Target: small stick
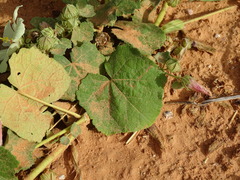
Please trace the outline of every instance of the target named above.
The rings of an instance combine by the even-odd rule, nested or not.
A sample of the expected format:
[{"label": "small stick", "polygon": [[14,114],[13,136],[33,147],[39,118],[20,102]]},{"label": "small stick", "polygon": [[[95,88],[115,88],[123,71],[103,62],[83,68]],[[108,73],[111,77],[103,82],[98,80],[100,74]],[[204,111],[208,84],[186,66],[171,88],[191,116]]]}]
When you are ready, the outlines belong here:
[{"label": "small stick", "polygon": [[206,18],[219,13],[224,12],[233,8],[237,7],[238,6],[234,5],[232,6],[218,10],[204,15],[196,18],[185,21],[184,24],[185,25],[192,22],[200,20],[204,18]]},{"label": "small stick", "polygon": [[240,95],[237,95],[233,96],[229,96],[217,98],[211,99],[206,100],[201,102],[200,105],[203,105],[214,102],[218,102],[231,100],[238,99],[240,98]]},{"label": "small stick", "polygon": [[[62,120],[67,116],[67,113],[66,113],[62,116],[61,117],[49,130],[50,131]],[[71,108],[70,106],[70,109],[67,110],[71,111],[77,104],[78,103],[74,104]]]},{"label": "small stick", "polygon": [[229,123],[229,125],[231,125],[236,116],[238,112],[238,110],[236,110]]},{"label": "small stick", "polygon": [[18,93],[28,98],[38,102],[45,105],[53,108],[60,111],[64,112],[77,118],[78,119],[82,117],[78,114],[67,110],[57,106],[51,104],[41,100],[37,98],[22,92],[18,91]]},{"label": "small stick", "polygon": [[62,155],[62,154],[68,147],[73,141],[75,139],[71,134],[69,138],[70,139],[70,143],[67,145],[59,144],[59,146],[50,154],[39,164],[38,165],[31,173],[27,175],[28,176],[23,179],[28,180],[33,180],[48,166]]},{"label": "small stick", "polygon": [[209,103],[215,102],[230,101],[228,100],[240,99],[240,95],[237,95],[233,96],[228,96],[224,97],[216,98],[205,100],[199,103],[188,101],[170,101],[164,102],[167,104],[188,104],[201,105],[199,106],[205,105]]},{"label": "small stick", "polygon": [[130,143],[133,139],[135,137],[141,132],[139,131],[135,131],[130,137],[125,144],[126,145]]},{"label": "small stick", "polygon": [[[51,136],[39,143],[35,146],[35,149],[47,143],[60,136],[64,134],[70,130],[71,126],[68,127],[57,133]],[[75,123],[78,125],[79,125],[88,120],[89,118],[87,114],[85,114],[87,113],[83,114],[81,118]]]}]

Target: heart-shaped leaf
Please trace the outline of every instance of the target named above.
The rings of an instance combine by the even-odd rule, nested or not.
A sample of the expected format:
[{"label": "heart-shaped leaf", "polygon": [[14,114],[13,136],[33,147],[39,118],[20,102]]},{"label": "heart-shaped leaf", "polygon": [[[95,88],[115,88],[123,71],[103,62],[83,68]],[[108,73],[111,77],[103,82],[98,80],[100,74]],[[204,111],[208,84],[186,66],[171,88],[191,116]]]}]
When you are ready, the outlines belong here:
[{"label": "heart-shaped leaf", "polygon": [[166,79],[164,75],[151,60],[140,54],[138,50],[128,45],[118,46],[116,51],[111,56],[109,60],[105,65],[106,72],[108,73],[109,78],[96,74],[88,74],[82,81],[77,92],[77,97],[80,103],[80,105],[84,107],[88,113],[97,129],[107,135],[123,132],[131,132],[146,128],[152,125],[155,121],[160,111],[162,104],[163,89]]}]

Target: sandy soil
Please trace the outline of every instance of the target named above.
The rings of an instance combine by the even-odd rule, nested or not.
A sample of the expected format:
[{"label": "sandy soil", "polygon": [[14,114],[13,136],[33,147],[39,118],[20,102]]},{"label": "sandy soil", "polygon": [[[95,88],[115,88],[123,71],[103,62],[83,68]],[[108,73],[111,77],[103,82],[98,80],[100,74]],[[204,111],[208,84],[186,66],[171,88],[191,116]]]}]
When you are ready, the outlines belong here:
[{"label": "sandy soil", "polygon": [[[86,122],[82,127],[82,134],[74,144],[74,152],[77,152],[78,160],[78,170],[81,171],[81,179],[88,180],[130,179],[133,180],[157,180],[161,179],[172,180],[190,179],[199,180],[236,180],[240,179],[240,110],[239,101],[228,101],[209,104],[205,106],[182,104],[169,104],[168,101],[174,101],[203,100],[205,97],[186,90],[171,90],[169,81],[165,89],[164,100],[165,104],[157,121],[156,125],[162,136],[162,141],[164,149],[160,149],[156,140],[146,131],[141,131],[137,137],[129,144],[125,146],[125,143],[130,134],[120,134],[108,137],[98,132]],[[188,37],[201,42],[207,43],[217,49],[216,53],[212,54],[195,50],[191,50],[186,53],[181,61],[183,73],[192,75],[196,80],[210,89],[214,97],[234,95],[240,94],[240,11],[236,7],[235,9],[187,25],[184,30]],[[47,1],[39,0],[0,0],[0,19],[1,31],[3,25],[12,17],[12,13],[16,5],[24,4],[24,8],[19,11],[19,16],[23,18],[28,26],[31,18],[35,16],[51,16],[56,14],[64,5],[58,0]],[[225,7],[232,5],[240,5],[240,0],[224,0],[220,2],[191,2],[185,1],[176,8],[170,8],[167,15],[165,22],[178,18],[185,20]],[[50,169],[57,173],[58,176],[65,175],[67,180],[76,179],[74,162],[72,156],[73,152],[73,148],[69,148],[60,159],[51,165]],[[163,116],[164,111],[169,111],[173,112],[173,117],[168,119]],[[189,10],[192,10],[193,15],[189,15]]]}]

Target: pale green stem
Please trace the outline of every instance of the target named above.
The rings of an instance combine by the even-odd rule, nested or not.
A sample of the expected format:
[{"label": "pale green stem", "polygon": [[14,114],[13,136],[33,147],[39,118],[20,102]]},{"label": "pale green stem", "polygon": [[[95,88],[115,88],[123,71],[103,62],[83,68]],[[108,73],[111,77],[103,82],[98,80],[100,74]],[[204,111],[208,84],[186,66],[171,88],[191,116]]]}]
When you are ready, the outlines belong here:
[{"label": "pale green stem", "polygon": [[[70,134],[69,133],[68,137],[70,141],[68,145],[59,144],[59,146],[50,154],[40,163],[38,165],[32,172],[28,174],[28,176],[23,179],[26,180],[33,180],[53,162],[63,154],[63,153],[74,140],[75,138]],[[82,117],[76,123],[79,125],[90,118],[88,116],[85,112]],[[69,131],[69,130],[71,126],[67,128],[66,128],[60,132],[55,135],[58,135],[58,137],[61,133],[61,135]],[[48,140],[52,140],[51,136]],[[54,136],[53,140],[55,138]]]},{"label": "pale green stem", "polygon": [[168,3],[165,1],[161,10],[161,11],[158,16],[154,24],[157,26],[159,26],[161,23],[167,11],[168,7]]},{"label": "pale green stem", "polygon": [[234,6],[232,6],[218,10],[213,12],[199,17],[185,21],[184,24],[185,25],[189,23],[203,19],[216,14],[226,11],[233,8],[238,7],[236,5]]},{"label": "pale green stem", "polygon": [[[64,134],[70,130],[71,126],[68,127],[57,133],[49,137],[41,142],[34,147],[37,148],[38,148],[47,143]],[[89,119],[86,113],[84,113],[80,119],[75,123],[78,125],[80,125],[81,124]]]},{"label": "pale green stem", "polygon": [[73,141],[75,139],[71,134],[69,137],[70,143],[67,145],[60,144],[54,151],[50,154],[39,164],[38,165],[29,175],[28,173],[28,176],[23,179],[26,180],[33,180],[46,168],[54,161],[62,155],[62,154],[68,147]]},{"label": "pale green stem", "polygon": [[51,104],[41,100],[37,98],[22,92],[17,91],[19,92],[18,93],[28,98],[38,102],[49,107],[51,107],[62,112],[64,112],[77,118],[78,119],[82,117],[78,114],[67,110],[57,106]]}]

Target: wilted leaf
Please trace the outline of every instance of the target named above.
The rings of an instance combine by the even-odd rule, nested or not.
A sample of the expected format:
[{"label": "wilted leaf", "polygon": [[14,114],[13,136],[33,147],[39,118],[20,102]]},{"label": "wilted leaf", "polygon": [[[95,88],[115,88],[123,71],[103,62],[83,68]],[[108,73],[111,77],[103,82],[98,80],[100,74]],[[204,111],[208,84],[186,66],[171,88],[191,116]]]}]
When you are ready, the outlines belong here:
[{"label": "wilted leaf", "polygon": [[20,95],[14,90],[2,84],[0,86],[0,114],[2,122],[2,124],[15,132],[21,137],[30,141],[41,141],[41,140],[45,134],[46,131],[49,127],[51,121],[51,117],[50,115],[42,114],[37,106],[33,105],[32,101]]},{"label": "wilted leaf", "polygon": [[[53,59],[42,53],[38,49],[33,47],[34,48],[28,49],[22,48],[18,54],[13,54],[9,62],[11,69],[11,76],[8,78],[10,83],[23,93],[27,94],[50,103],[61,98],[62,96],[68,88],[71,80],[62,66]],[[40,141],[49,127],[51,116],[42,113],[40,109],[41,104],[18,94],[18,92],[2,84],[0,93],[0,112],[3,125],[14,131],[21,137],[30,141]]]},{"label": "wilted leaf", "polygon": [[70,142],[69,138],[65,136],[62,136],[60,139],[60,143],[64,145],[68,145]]},{"label": "wilted leaf", "polygon": [[88,74],[86,73],[99,73],[99,69],[101,64],[104,62],[105,58],[97,49],[96,46],[88,42],[84,42],[81,47],[75,47],[72,49],[71,56],[71,62],[63,56],[54,56],[55,60],[56,60],[63,65],[65,69],[68,73],[72,79],[70,87],[62,98],[63,99],[74,101],[76,99],[75,94],[76,90],[77,90],[81,80],[82,79]]},{"label": "wilted leaf", "polygon": [[3,41],[2,45],[9,48],[6,50],[1,50],[2,57],[1,55],[0,57],[0,61],[2,61],[0,64],[0,73],[3,73],[7,71],[8,66],[7,61],[8,63],[9,58],[13,53],[19,49],[22,42],[21,43],[21,39],[25,32],[25,26],[23,23],[24,20],[21,18],[17,18],[19,8],[23,6],[22,5],[16,7],[13,14],[13,23],[12,25],[10,20],[6,25],[4,29],[3,37],[8,39],[8,41]]},{"label": "wilted leaf", "polygon": [[160,0],[142,0],[141,5],[142,6],[138,9],[135,9],[134,14],[132,17],[132,20],[135,22],[140,23],[138,22],[150,23],[154,23],[157,17],[155,16],[157,15],[155,11],[152,9],[157,8],[157,6]]},{"label": "wilted leaf", "polygon": [[172,21],[171,21],[168,23],[162,26],[162,30],[167,34],[168,33],[174,32],[180,30],[182,30],[184,27],[184,22],[180,20],[174,20]]},{"label": "wilted leaf", "polygon": [[51,26],[53,28],[54,28],[56,21],[57,23],[56,19],[48,17],[33,17],[30,22],[32,26],[34,26],[36,28],[40,29],[39,25],[41,24],[39,23],[45,22]]},{"label": "wilted leaf", "polygon": [[71,135],[74,135],[72,136],[76,138],[80,135],[81,131],[80,126],[76,124],[76,122],[72,124],[70,129]]},{"label": "wilted leaf", "polygon": [[3,180],[9,180],[14,178],[15,176],[15,170],[13,170],[17,167],[19,163],[16,159],[9,151],[4,148],[5,147],[0,146],[0,179]]},{"label": "wilted leaf", "polygon": [[95,26],[99,26],[104,25],[102,26],[109,25],[113,25],[117,19],[117,16],[115,14],[117,8],[111,1],[101,6],[96,9],[96,15],[94,17],[90,18],[90,20]]},{"label": "wilted leaf", "polygon": [[108,73],[109,79],[104,76],[96,74],[88,74],[86,78],[83,79],[78,91],[77,92],[77,97],[81,106],[85,108],[89,115],[93,119],[93,123],[97,129],[107,135],[123,132],[137,131],[151,126],[155,121],[160,111],[162,104],[163,87],[165,83],[166,79],[163,74],[151,60],[140,54],[138,50],[127,45],[123,45],[118,47],[116,51],[111,56],[108,62],[105,63],[106,72]]},{"label": "wilted leaf", "polygon": [[76,6],[79,11],[79,15],[83,17],[88,17],[86,18],[90,17],[93,17],[95,14],[94,10],[94,6],[93,6],[89,4],[88,4],[87,0],[80,0],[82,1],[78,1],[76,5]]},{"label": "wilted leaf", "polygon": [[94,32],[94,28],[92,23],[90,22],[84,22],[82,23],[78,26],[73,28],[73,30],[71,40],[75,46],[76,44],[77,46],[77,42],[91,41],[93,38]]},{"label": "wilted leaf", "polygon": [[30,142],[19,137],[10,130],[8,130],[8,135],[7,140],[5,144],[5,148],[9,150],[16,158],[20,163],[18,166],[17,171],[24,170],[28,169],[29,168],[34,164],[35,160],[33,154],[32,154],[35,148],[36,143]]},{"label": "wilted leaf", "polygon": [[162,46],[166,39],[166,36],[164,32],[158,27],[153,24],[143,23],[136,23],[128,21],[119,21],[114,25],[119,28],[121,29],[113,29],[112,32],[120,39],[126,42],[131,44],[134,47],[138,49],[143,53],[147,55],[151,55],[154,50],[158,49]]},{"label": "wilted leaf", "polygon": [[217,50],[211,46],[204,43],[198,42],[200,41],[191,40],[193,41],[192,46],[193,47],[194,47],[201,51],[205,51],[212,54]]},{"label": "wilted leaf", "polygon": [[62,65],[57,62],[53,59],[49,57],[36,48],[32,47],[34,48],[28,49],[22,48],[18,54],[13,54],[9,62],[11,69],[11,74],[8,79],[12,85],[16,87],[20,91],[35,97],[42,100],[46,102],[51,102],[59,100],[69,87],[71,79],[67,74]]},{"label": "wilted leaf", "polygon": [[50,171],[46,171],[48,172],[44,172],[40,177],[41,180],[55,180],[60,178],[57,178],[57,176],[54,172]]}]

